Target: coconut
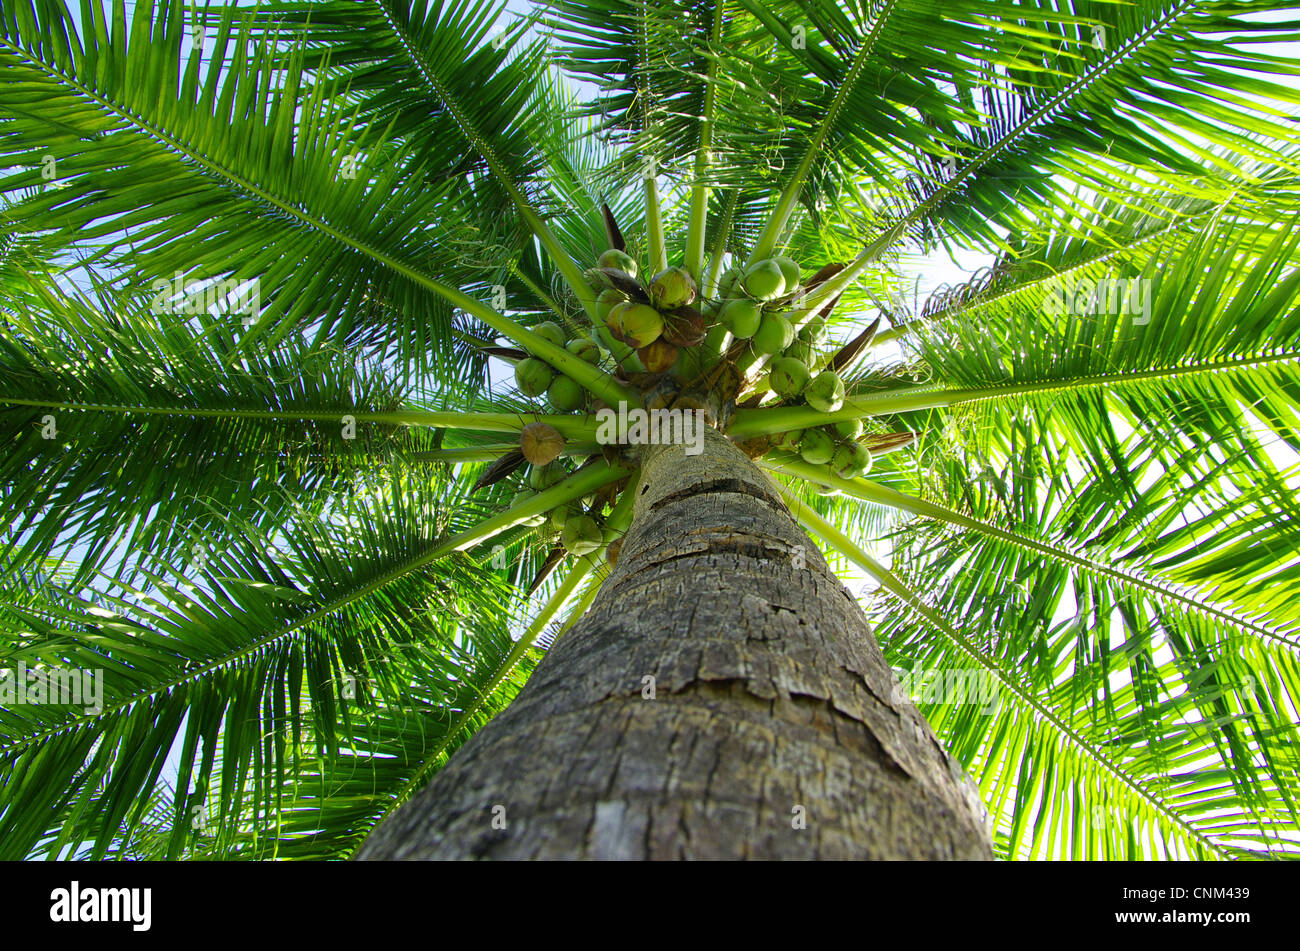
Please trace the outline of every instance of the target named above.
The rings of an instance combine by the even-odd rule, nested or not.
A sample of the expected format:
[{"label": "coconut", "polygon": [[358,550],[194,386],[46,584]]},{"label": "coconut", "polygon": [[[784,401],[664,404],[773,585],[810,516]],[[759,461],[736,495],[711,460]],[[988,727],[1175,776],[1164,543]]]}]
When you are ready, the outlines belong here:
[{"label": "coconut", "polygon": [[826,340],[826,320],[819,316],[814,316],[798,330],[798,338],[815,346],[823,345]]},{"label": "coconut", "polygon": [[706,334],[706,322],[703,314],[687,306],[676,313],[665,316],[662,338],[677,347],[693,347],[702,342]]},{"label": "coconut", "polygon": [[601,351],[599,345],[589,337],[577,337],[566,344],[565,349],[570,353],[591,364],[597,364],[601,358]]},{"label": "coconut", "polygon": [[737,282],[743,274],[743,269],[736,267],[732,267],[723,273],[720,278],[717,290],[717,294],[719,298],[723,299],[727,298]]},{"label": "coconut", "polygon": [[796,331],[796,338],[789,347],[785,349],[784,356],[798,359],[807,367],[811,368],[817,360],[817,350],[810,343],[799,338]]},{"label": "coconut", "polygon": [[774,256],[771,260],[776,262],[782,273],[785,285],[784,294],[792,294],[800,284],[800,268],[797,262],[787,256]]},{"label": "coconut", "polygon": [[784,398],[792,398],[798,396],[810,381],[811,375],[804,363],[792,357],[781,357],[773,361],[770,377],[771,388],[776,394]]},{"label": "coconut", "polygon": [[535,333],[543,337],[559,347],[564,347],[566,336],[562,328],[556,323],[552,321],[544,321],[530,328]]},{"label": "coconut", "polygon": [[752,297],[761,301],[773,300],[783,295],[786,287],[784,275],[778,263],[770,258],[754,263],[745,272],[743,282],[745,291]]},{"label": "coconut", "polygon": [[572,412],[582,407],[586,401],[586,393],[583,387],[569,377],[562,374],[557,374],[547,391],[547,397],[554,408],[561,412]]},{"label": "coconut", "polygon": [[833,412],[842,407],[845,397],[845,387],[838,374],[830,370],[825,370],[812,380],[805,390],[803,395],[810,405],[822,412]]},{"label": "coconut", "polygon": [[567,522],[578,514],[570,502],[557,506],[548,513],[546,524],[551,531],[562,532]]},{"label": "coconut", "polygon": [[521,450],[526,460],[532,465],[543,466],[558,458],[565,446],[565,440],[555,428],[545,423],[534,422],[523,427],[520,440]]},{"label": "coconut", "polygon": [[797,452],[804,431],[796,429],[777,434],[774,438],[774,445],[778,448],[790,452]]},{"label": "coconut", "polygon": [[661,337],[638,350],[638,356],[648,373],[663,373],[671,369],[678,359],[679,348]]},{"label": "coconut", "polygon": [[585,555],[598,549],[604,541],[601,530],[592,517],[587,515],[570,516],[565,522],[562,531],[562,542],[567,551],[574,555]]},{"label": "coconut", "polygon": [[610,288],[603,290],[596,298],[596,316],[600,321],[605,322],[612,307],[627,300],[627,296],[619,290]]},{"label": "coconut", "polygon": [[763,354],[778,354],[794,341],[794,329],[788,320],[779,314],[771,313],[763,316],[756,332],[753,336],[752,343],[756,351]]},{"label": "coconut", "polygon": [[606,559],[611,567],[616,566],[621,550],[623,539],[620,537],[614,540],[607,546],[606,553]]},{"label": "coconut", "polygon": [[838,476],[845,479],[853,479],[863,474],[870,469],[872,462],[871,454],[866,447],[858,443],[843,443],[836,449],[832,462],[832,467]]},{"label": "coconut", "polygon": [[611,248],[600,255],[598,261],[598,266],[613,268],[623,271],[631,276],[636,277],[638,270],[637,262],[626,253]]},{"label": "coconut", "polygon": [[530,357],[519,362],[514,369],[516,384],[521,393],[530,397],[536,397],[544,393],[555,375],[553,370],[549,365],[538,359]]},{"label": "coconut", "polygon": [[670,267],[661,271],[652,278],[649,288],[650,298],[655,307],[661,310],[672,310],[693,303],[697,293],[697,287],[689,271],[682,267]]},{"label": "coconut", "polygon": [[820,465],[831,461],[835,451],[833,441],[829,434],[819,429],[804,430],[799,446],[800,455],[807,463]]},{"label": "coconut", "polygon": [[658,338],[663,330],[663,319],[657,310],[647,305],[632,303],[615,307],[611,312],[611,319],[617,315],[618,327],[610,329],[620,340],[639,350]]},{"label": "coconut", "polygon": [[533,466],[529,476],[529,486],[539,493],[557,484],[567,478],[571,473],[556,461],[543,466]]},{"label": "coconut", "polygon": [[861,434],[863,430],[863,425],[862,420],[858,419],[840,421],[832,424],[834,431],[839,435],[846,438],[856,440]]},{"label": "coconut", "polygon": [[758,329],[761,321],[761,313],[753,303],[747,300],[739,299],[727,302],[722,308],[720,315],[720,323],[736,337],[742,339],[752,337]]}]

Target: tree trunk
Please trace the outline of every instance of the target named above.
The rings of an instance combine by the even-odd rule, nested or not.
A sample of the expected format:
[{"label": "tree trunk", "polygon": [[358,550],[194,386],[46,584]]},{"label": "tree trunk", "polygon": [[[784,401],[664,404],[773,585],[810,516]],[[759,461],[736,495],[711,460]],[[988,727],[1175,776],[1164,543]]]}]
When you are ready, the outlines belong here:
[{"label": "tree trunk", "polygon": [[724,437],[707,427],[704,453],[686,456],[683,445],[646,447],[633,517],[616,566],[587,615],[554,644],[514,702],[468,741],[421,792],[374,831],[358,854],[360,859],[559,858],[636,859],[984,859],[992,857],[977,797],[910,702],[894,700],[895,679],[858,606],[790,515],[764,474]]}]

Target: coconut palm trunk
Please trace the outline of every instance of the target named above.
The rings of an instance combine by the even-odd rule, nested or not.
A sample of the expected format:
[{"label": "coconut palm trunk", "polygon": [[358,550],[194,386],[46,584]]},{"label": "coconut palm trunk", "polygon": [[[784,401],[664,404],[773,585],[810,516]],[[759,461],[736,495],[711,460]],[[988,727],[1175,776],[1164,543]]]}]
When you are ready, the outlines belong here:
[{"label": "coconut palm trunk", "polygon": [[562,858],[649,859],[831,858],[836,859],[981,859],[992,855],[977,800],[923,718],[895,688],[896,682],[860,608],[795,522],[770,482],[732,442],[707,427],[703,452],[690,456],[683,445],[647,446],[636,491],[635,514],[615,568],[589,613],[555,644],[513,704],[467,742],[422,792],[375,831],[358,856],[364,859]]}]

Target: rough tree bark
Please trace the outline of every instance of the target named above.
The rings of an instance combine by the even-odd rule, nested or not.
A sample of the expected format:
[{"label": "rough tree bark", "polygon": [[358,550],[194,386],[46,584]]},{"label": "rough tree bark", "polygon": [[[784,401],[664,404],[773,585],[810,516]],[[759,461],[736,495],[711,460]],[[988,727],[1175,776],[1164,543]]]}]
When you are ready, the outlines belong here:
[{"label": "rough tree bark", "polygon": [[764,474],[725,438],[709,428],[703,454],[688,456],[681,445],[646,447],[633,518],[616,566],[587,615],[555,643],[515,701],[467,742],[423,791],[377,828],[358,853],[360,859],[559,858],[632,859],[983,859],[992,857],[977,798],[912,704],[893,700],[895,679],[858,606],[790,515]]}]

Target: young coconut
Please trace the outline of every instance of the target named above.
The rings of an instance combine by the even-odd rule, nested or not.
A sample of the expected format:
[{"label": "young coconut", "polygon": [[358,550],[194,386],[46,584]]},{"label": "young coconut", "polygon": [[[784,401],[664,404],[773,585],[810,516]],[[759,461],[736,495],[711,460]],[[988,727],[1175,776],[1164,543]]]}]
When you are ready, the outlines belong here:
[{"label": "young coconut", "polygon": [[800,339],[796,335],[796,340],[784,352],[784,356],[799,360],[807,368],[811,370],[817,361],[818,357],[817,351],[811,343]]},{"label": "young coconut", "polygon": [[529,357],[516,364],[514,372],[517,387],[522,394],[529,397],[538,397],[547,390],[555,374],[550,366],[537,358]]},{"label": "young coconut", "polygon": [[791,357],[780,357],[772,362],[770,380],[771,389],[778,395],[786,399],[798,396],[811,380],[811,375],[807,367],[800,361]]},{"label": "young coconut", "polygon": [[787,256],[775,256],[770,260],[775,261],[782,273],[785,285],[783,293],[787,295],[793,293],[798,287],[800,283],[800,268],[797,262]]},{"label": "young coconut", "polygon": [[543,422],[532,422],[522,428],[520,442],[522,454],[532,466],[544,466],[558,458],[564,450],[565,444],[564,437],[553,427]]},{"label": "young coconut", "polygon": [[565,345],[566,336],[562,328],[556,323],[552,321],[544,321],[530,328],[533,332],[543,337],[560,348]]},{"label": "young coconut", "polygon": [[671,369],[678,359],[679,348],[661,337],[638,350],[638,356],[648,373],[664,373]]},{"label": "young coconut", "polygon": [[752,297],[761,301],[769,301],[781,297],[785,292],[785,279],[779,264],[771,259],[765,259],[754,264],[745,271],[743,282],[744,289]]},{"label": "young coconut", "polygon": [[682,267],[670,267],[661,271],[652,278],[649,288],[649,294],[653,305],[660,310],[673,310],[693,303],[697,293],[697,288],[689,271]]},{"label": "young coconut", "polygon": [[548,513],[546,524],[551,531],[562,532],[568,521],[576,517],[578,513],[572,501],[558,506]]},{"label": "young coconut", "polygon": [[770,313],[762,316],[760,324],[752,339],[753,348],[760,354],[777,354],[784,350],[793,342],[795,334],[792,326],[786,318],[776,313]]},{"label": "young coconut", "polygon": [[799,446],[799,453],[805,462],[818,465],[832,461],[834,453],[834,443],[830,435],[819,429],[812,429],[803,431]]},{"label": "young coconut", "polygon": [[596,301],[596,316],[601,322],[606,322],[610,310],[616,305],[628,300],[627,296],[621,291],[611,288],[607,288],[598,295]]},{"label": "young coconut", "polygon": [[816,346],[824,345],[827,339],[825,319],[819,316],[814,316],[798,330],[798,339]]},{"label": "young coconut", "polygon": [[533,466],[529,476],[529,486],[537,492],[541,492],[561,482],[570,475],[567,469],[554,461],[543,466]]},{"label": "young coconut", "polygon": [[565,344],[565,349],[570,353],[591,364],[597,364],[601,358],[601,351],[599,345],[592,339],[584,336],[576,338]]},{"label": "young coconut", "polygon": [[834,431],[839,435],[848,439],[856,440],[862,434],[863,428],[863,423],[861,419],[853,419],[836,422],[832,424]]},{"label": "young coconut", "polygon": [[803,394],[809,405],[822,412],[828,413],[836,411],[842,407],[845,397],[845,388],[843,382],[835,371],[825,370],[812,380]]},{"label": "young coconut", "polygon": [[570,554],[581,556],[597,550],[603,542],[602,532],[592,517],[587,515],[575,515],[565,519],[561,536],[563,545]]},{"label": "young coconut", "polygon": [[571,378],[562,374],[557,374],[547,390],[547,397],[554,408],[563,413],[576,411],[585,404],[587,394],[583,387]]},{"label": "young coconut", "polygon": [[752,337],[759,328],[762,318],[761,312],[750,300],[736,299],[727,302],[723,307],[719,316],[720,323],[737,338],[744,339]]},{"label": "young coconut", "polygon": [[743,273],[743,269],[736,267],[732,267],[723,273],[720,278],[717,290],[717,294],[718,298],[725,300],[730,294],[736,283],[741,277]]},{"label": "young coconut", "polygon": [[866,473],[871,467],[873,461],[870,451],[863,445],[855,442],[841,444],[836,450],[832,460],[832,467],[836,474],[845,479],[854,479]]},{"label": "young coconut", "polygon": [[646,346],[658,338],[663,330],[663,319],[657,310],[647,305],[634,303],[615,306],[611,311],[610,320],[617,319],[618,326],[610,328],[615,337],[638,350]]},{"label": "young coconut", "polygon": [[610,249],[602,253],[598,259],[598,266],[618,269],[633,277],[637,277],[638,267],[636,261],[625,253],[614,249]]},{"label": "young coconut", "polygon": [[777,434],[774,438],[773,444],[776,448],[793,453],[797,453],[799,449],[799,444],[803,435],[803,430],[790,430],[785,432]]}]

